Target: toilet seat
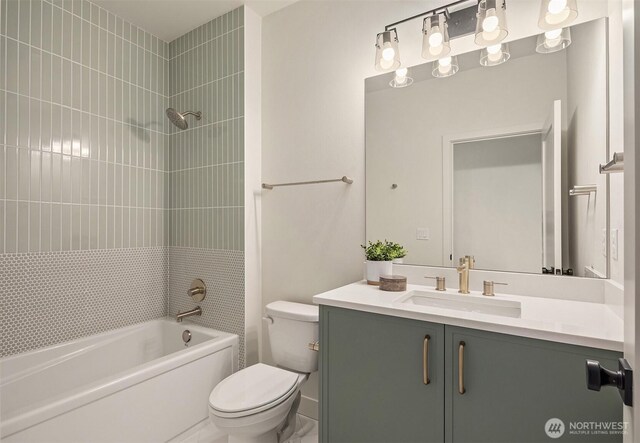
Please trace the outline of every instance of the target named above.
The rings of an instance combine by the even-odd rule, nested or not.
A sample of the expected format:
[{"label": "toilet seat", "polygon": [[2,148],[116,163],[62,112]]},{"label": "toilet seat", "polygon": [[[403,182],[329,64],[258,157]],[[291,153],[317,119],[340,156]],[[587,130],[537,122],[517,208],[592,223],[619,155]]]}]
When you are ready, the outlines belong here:
[{"label": "toilet seat", "polygon": [[212,391],[209,398],[209,405],[213,413],[217,416],[227,418],[243,417],[273,408],[288,399],[297,389],[300,382],[304,380],[304,375],[260,363],[254,365],[241,370],[223,380]]}]

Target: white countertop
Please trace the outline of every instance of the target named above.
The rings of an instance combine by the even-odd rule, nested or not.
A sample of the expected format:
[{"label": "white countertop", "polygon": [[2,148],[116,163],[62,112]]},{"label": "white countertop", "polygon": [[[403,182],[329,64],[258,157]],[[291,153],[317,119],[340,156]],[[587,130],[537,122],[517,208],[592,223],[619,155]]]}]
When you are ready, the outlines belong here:
[{"label": "white countertop", "polygon": [[[520,301],[521,305],[521,314],[519,318],[450,309],[401,303],[397,302],[411,290],[432,290],[432,287],[419,285],[407,285],[407,291],[399,292],[388,292],[379,290],[377,286],[368,285],[364,282],[358,282],[314,296],[313,301],[317,304],[345,308],[362,311],[494,332],[564,343],[617,351],[623,351],[623,322],[607,304],[595,302],[587,302],[563,299],[497,294],[495,299]],[[470,296],[484,297],[478,292],[473,290]],[[456,290],[449,289],[446,293],[457,294]]]}]

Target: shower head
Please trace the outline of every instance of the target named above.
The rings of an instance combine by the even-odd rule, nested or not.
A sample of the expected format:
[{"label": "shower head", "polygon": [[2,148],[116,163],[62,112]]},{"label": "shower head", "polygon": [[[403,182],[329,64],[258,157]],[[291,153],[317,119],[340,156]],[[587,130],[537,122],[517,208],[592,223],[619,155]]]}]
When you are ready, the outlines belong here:
[{"label": "shower head", "polygon": [[195,111],[186,111],[181,113],[177,111],[173,108],[166,108],[166,114],[170,121],[181,130],[184,130],[188,128],[188,124],[185,117],[187,115],[191,115],[195,116],[196,120],[201,120],[201,112],[199,111],[193,112]]}]

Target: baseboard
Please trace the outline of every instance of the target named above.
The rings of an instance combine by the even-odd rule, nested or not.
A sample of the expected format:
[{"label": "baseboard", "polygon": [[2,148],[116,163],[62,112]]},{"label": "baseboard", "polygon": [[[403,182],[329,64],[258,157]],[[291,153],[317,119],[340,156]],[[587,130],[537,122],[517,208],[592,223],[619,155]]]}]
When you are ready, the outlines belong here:
[{"label": "baseboard", "polygon": [[298,412],[300,414],[315,420],[318,420],[318,408],[319,404],[317,399],[316,399],[302,395],[300,404]]}]

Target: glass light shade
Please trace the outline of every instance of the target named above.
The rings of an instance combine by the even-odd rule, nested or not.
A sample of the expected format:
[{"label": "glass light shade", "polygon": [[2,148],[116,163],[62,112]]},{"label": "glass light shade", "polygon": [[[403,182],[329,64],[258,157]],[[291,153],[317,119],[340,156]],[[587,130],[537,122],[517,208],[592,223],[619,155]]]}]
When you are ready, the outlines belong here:
[{"label": "glass light shade", "polygon": [[413,78],[409,77],[407,68],[400,68],[395,71],[395,75],[391,82],[389,83],[391,87],[396,88],[403,88],[409,86],[413,83]]},{"label": "glass light shade", "polygon": [[376,38],[376,44],[375,69],[378,71],[386,71],[400,68],[400,59],[397,34],[394,28],[392,30],[379,33]]},{"label": "glass light shade", "polygon": [[544,30],[552,30],[561,28],[566,26],[575,20],[578,15],[577,0],[542,0],[538,24],[539,27]]},{"label": "glass light shade", "polygon": [[505,39],[508,34],[507,24],[506,23],[505,4],[503,0],[481,0],[478,6],[476,29],[475,38],[475,43],[480,46],[487,46],[494,45]]},{"label": "glass light shade", "polygon": [[427,17],[423,21],[423,34],[422,57],[429,61],[436,60],[448,56],[451,50],[448,29],[448,25],[444,14],[439,14]]},{"label": "glass light shade", "polygon": [[442,78],[451,76],[457,73],[459,69],[458,61],[456,55],[451,57],[445,57],[434,62],[433,64],[432,75],[438,78]]},{"label": "glass light shade", "polygon": [[541,53],[551,53],[563,50],[571,44],[571,39],[570,28],[564,28],[545,32],[537,37],[536,52]]},{"label": "glass light shade", "polygon": [[510,58],[510,54],[508,44],[504,43],[499,43],[482,49],[480,55],[480,64],[483,66],[496,66],[506,62]]}]

